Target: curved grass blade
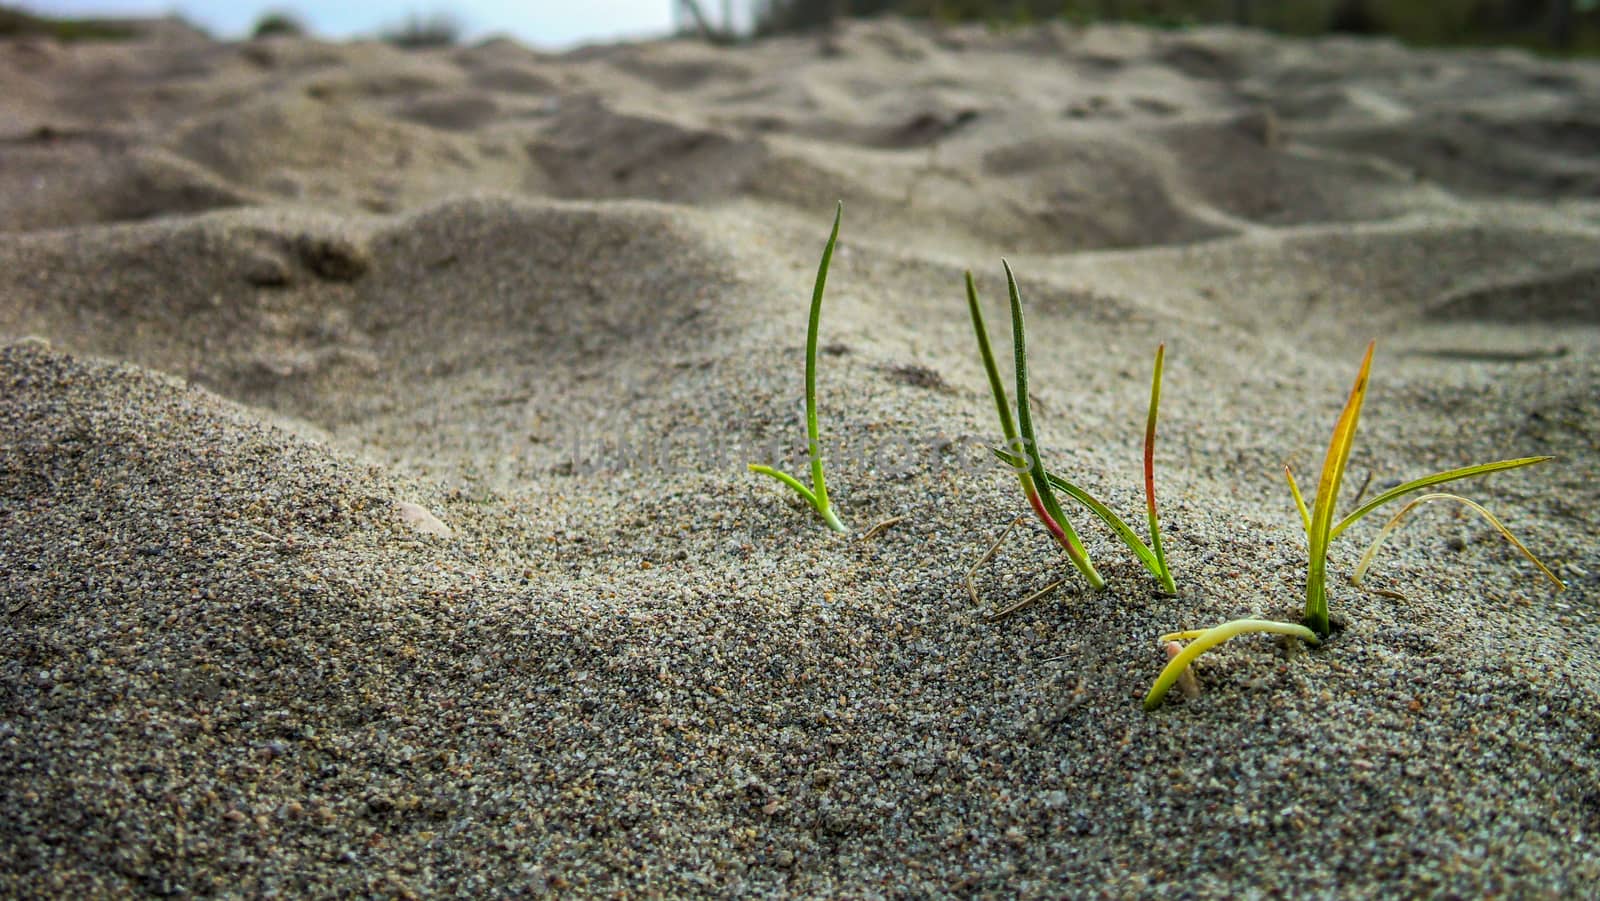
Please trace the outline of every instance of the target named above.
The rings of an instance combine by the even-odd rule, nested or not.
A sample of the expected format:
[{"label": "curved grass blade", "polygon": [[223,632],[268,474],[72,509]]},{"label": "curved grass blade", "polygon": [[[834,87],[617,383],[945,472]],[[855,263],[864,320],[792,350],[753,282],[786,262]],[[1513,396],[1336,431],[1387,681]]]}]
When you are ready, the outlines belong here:
[{"label": "curved grass blade", "polygon": [[1192,632],[1178,633],[1161,638],[1162,642],[1192,637],[1193,641],[1179,654],[1169,661],[1144,699],[1143,705],[1146,712],[1155,709],[1188,666],[1204,652],[1237,636],[1250,633],[1270,633],[1290,635],[1313,644],[1319,643],[1319,638],[1312,630],[1302,625],[1255,619],[1242,619],[1223,624],[1197,633]]},{"label": "curved grass blade", "polygon": [[1332,530],[1330,539],[1336,537],[1352,524],[1378,508],[1411,492],[1457,480],[1536,464],[1555,459],[1551,456],[1534,456],[1454,469],[1410,481],[1380,494],[1345,517]]},{"label": "curved grass blade", "polygon": [[826,280],[839,232],[842,215],[842,200],[836,206],[836,213],[831,233],[823,252],[816,277],[809,315],[806,351],[805,384],[806,418],[812,485],[808,490],[796,479],[767,466],[750,464],[750,470],[777,478],[794,489],[815,508],[830,529],[845,534],[849,531],[832,509],[825,482],[816,403],[816,361],[821,309]]},{"label": "curved grass blade", "polygon": [[1326,557],[1339,490],[1356,434],[1361,407],[1367,390],[1371,364],[1375,348],[1375,340],[1369,345],[1344,409],[1337,421],[1325,460],[1311,514],[1308,542],[1309,554],[1305,615],[1307,625],[1321,637],[1330,633],[1326,589]]},{"label": "curved grass blade", "polygon": [[1431,493],[1413,499],[1403,507],[1385,524],[1361,558],[1351,578],[1351,584],[1359,586],[1377,552],[1390,533],[1395,530],[1413,509],[1428,501],[1449,500],[1462,504],[1477,512],[1561,590],[1565,590],[1565,584],[1557,577],[1487,509],[1472,500],[1450,493]]},{"label": "curved grass blade", "polygon": [[811,489],[787,473],[768,466],[757,464],[749,464],[749,471],[757,473],[767,475],[776,479],[791,487],[809,503],[815,506],[819,505],[817,499]]},{"label": "curved grass blade", "polygon": [[1065,550],[1074,564],[1096,590],[1102,590],[1106,584],[1091,562],[1082,544],[1066,518],[1047,481],[1032,421],[1028,389],[1025,328],[1020,293],[1008,262],[1003,261],[1009,294],[1013,328],[1015,383],[1017,398],[1017,424],[1022,446],[1017,450],[1031,457],[1030,473],[1036,493],[1030,500],[1036,513]]}]

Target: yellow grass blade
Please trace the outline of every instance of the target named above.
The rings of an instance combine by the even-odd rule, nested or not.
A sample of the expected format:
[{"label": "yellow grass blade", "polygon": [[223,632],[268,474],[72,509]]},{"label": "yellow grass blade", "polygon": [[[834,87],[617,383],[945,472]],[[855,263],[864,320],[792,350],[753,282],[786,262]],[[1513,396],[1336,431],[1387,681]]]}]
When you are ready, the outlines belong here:
[{"label": "yellow grass blade", "polygon": [[1292,495],[1301,518],[1304,531],[1309,535],[1311,524],[1310,514],[1299,487],[1290,467],[1286,464],[1284,468],[1284,472]]},{"label": "yellow grass blade", "polygon": [[1369,345],[1344,409],[1337,422],[1325,460],[1311,514],[1309,534],[1309,561],[1306,600],[1306,620],[1313,630],[1324,636],[1329,633],[1326,590],[1326,553],[1331,534],[1339,490],[1356,434],[1360,411],[1368,386],[1370,371],[1375,345],[1374,340]]},{"label": "yellow grass blade", "polygon": [[1545,462],[1555,458],[1550,456],[1534,456],[1454,469],[1411,481],[1382,493],[1345,517],[1333,529],[1329,539],[1335,538],[1351,525],[1375,509],[1414,491],[1453,481]]},{"label": "yellow grass blade", "polygon": [[1557,577],[1488,510],[1474,501],[1457,495],[1445,493],[1432,493],[1413,499],[1400,509],[1384,526],[1363,555],[1351,578],[1351,583],[1358,586],[1372,562],[1377,552],[1390,533],[1395,530],[1412,510],[1425,502],[1436,500],[1451,500],[1462,504],[1477,512],[1560,589],[1565,590],[1565,584]]}]

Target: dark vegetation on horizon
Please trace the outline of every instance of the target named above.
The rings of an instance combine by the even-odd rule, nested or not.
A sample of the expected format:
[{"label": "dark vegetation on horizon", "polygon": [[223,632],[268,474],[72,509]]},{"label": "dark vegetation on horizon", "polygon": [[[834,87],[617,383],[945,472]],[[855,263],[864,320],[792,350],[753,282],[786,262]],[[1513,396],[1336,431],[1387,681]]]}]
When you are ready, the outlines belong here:
[{"label": "dark vegetation on horizon", "polygon": [[404,49],[428,49],[454,46],[459,42],[463,28],[460,20],[454,15],[446,11],[438,11],[425,15],[411,14],[401,23],[383,28],[379,33],[380,40]]},{"label": "dark vegetation on horizon", "polygon": [[[45,37],[64,42],[92,40],[124,40],[140,35],[142,19],[67,18],[36,15],[15,7],[0,4],[0,38]],[[463,29],[461,21],[447,10],[425,15],[412,14],[379,30],[378,39],[409,50],[455,46],[459,42]],[[251,31],[251,37],[260,38],[278,35],[303,37],[311,31],[297,15],[280,9],[268,9],[258,17]],[[183,25],[203,34],[203,29],[185,21]]]},{"label": "dark vegetation on horizon", "polygon": [[96,19],[75,19],[38,16],[13,7],[0,6],[0,38],[32,36],[43,36],[66,42],[81,40],[110,40],[125,39],[133,36],[135,30],[119,22]]},{"label": "dark vegetation on horizon", "polygon": [[[1600,0],[1233,0],[752,0],[755,36],[770,36],[824,27],[839,18],[896,15],[946,22],[982,22],[999,28],[1055,21],[1077,24],[1117,21],[1167,28],[1206,24],[1236,24],[1299,36],[1335,33],[1386,35],[1416,45],[1511,45],[1544,52],[1600,54]],[[0,37],[44,36],[62,41],[127,39],[140,31],[131,20],[49,17],[0,4]],[[405,48],[447,47],[458,43],[462,32],[460,20],[447,11],[413,16],[380,30],[380,39]],[[713,5],[707,0],[675,0],[680,13],[688,12],[692,29],[721,42],[736,38],[700,11]],[[307,33],[302,22],[292,15],[268,9],[256,22],[254,36]],[[729,4],[724,0],[719,7],[726,15]]]},{"label": "dark vegetation on horizon", "polygon": [[839,17],[866,17],[891,14],[949,22],[978,21],[1001,27],[1059,20],[1075,23],[1122,21],[1171,28],[1200,24],[1236,24],[1296,35],[1347,33],[1392,36],[1411,44],[1438,45],[1510,44],[1540,50],[1600,53],[1600,0],[1291,0],[975,0],[756,0],[755,31],[759,37],[822,27]]},{"label": "dark vegetation on horizon", "polygon": [[308,34],[308,30],[300,18],[290,11],[271,10],[264,13],[257,19],[252,31],[252,38],[262,38],[274,36],[288,36],[301,37]]}]

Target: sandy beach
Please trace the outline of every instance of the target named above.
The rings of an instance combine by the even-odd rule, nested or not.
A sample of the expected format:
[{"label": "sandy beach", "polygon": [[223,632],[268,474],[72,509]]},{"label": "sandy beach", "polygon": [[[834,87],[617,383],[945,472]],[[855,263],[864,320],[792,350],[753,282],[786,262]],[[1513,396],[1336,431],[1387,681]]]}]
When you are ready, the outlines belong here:
[{"label": "sandy beach", "polygon": [[[681,39],[543,54],[507,41],[421,51],[285,37],[225,44],[170,26],[128,43],[0,40],[0,861],[0,895],[831,897],[1574,897],[1600,883],[1600,66],[1500,50],[1430,51],[1373,39],[1292,40],[1244,30],[1049,26],[1003,31],[882,20],[730,48]],[[1281,468],[1312,482],[1368,341],[1378,347],[1345,498],[1470,463],[1548,453],[1556,460],[1456,486],[1497,514],[1568,586],[1560,592],[1465,507],[1432,504],[1391,537],[1361,588],[1347,576],[1385,517],[1366,519],[1332,545],[1330,603],[1346,627],[1320,648],[1245,636],[1200,659],[1197,693],[1145,713],[1140,701],[1167,660],[1157,636],[1249,615],[1299,621],[1307,544]],[[972,269],[1006,360],[1005,257],[1027,301],[1033,406],[1048,463],[1142,525],[1141,445],[1154,349],[1167,345],[1156,474],[1174,597],[1089,515],[1073,519],[1109,586],[1094,592],[1030,518],[973,578],[987,602],[1006,603],[1063,578],[1062,589],[994,623],[969,599],[964,574],[1027,504],[987,451],[1001,437],[966,311],[962,273]],[[794,493],[746,464],[806,470],[802,408],[807,304],[836,201],[845,207],[821,322],[819,400],[830,491],[850,534],[831,533]]]}]

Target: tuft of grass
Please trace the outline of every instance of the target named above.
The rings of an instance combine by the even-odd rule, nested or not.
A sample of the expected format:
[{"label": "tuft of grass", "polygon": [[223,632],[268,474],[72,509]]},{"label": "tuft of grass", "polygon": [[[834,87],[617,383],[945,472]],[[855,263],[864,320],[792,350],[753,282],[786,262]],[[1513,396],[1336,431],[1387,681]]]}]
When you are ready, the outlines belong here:
[{"label": "tuft of grass", "polygon": [[1045,469],[1039,452],[1029,403],[1025,325],[1020,294],[1011,266],[1003,261],[1009,294],[1014,346],[1014,377],[1017,400],[1015,419],[995,360],[972,274],[965,273],[969,313],[1006,444],[992,452],[1017,475],[1031,509],[1096,591],[1105,585],[1054,495],[1056,489],[1085,506],[1115,532],[1157,578],[1165,592],[1177,593],[1162,550],[1154,491],[1154,442],[1164,360],[1164,344],[1157,349],[1146,428],[1144,460],[1148,519],[1152,542],[1148,546],[1120,517],[1082,487]]},{"label": "tuft of grass", "polygon": [[[1546,456],[1525,457],[1463,467],[1415,479],[1384,492],[1335,523],[1338,494],[1351,453],[1367,389],[1376,341],[1369,343],[1354,384],[1334,428],[1313,502],[1309,509],[1289,467],[1285,466],[1285,475],[1308,538],[1308,563],[1303,624],[1297,625],[1261,620],[1239,620],[1201,632],[1180,634],[1166,638],[1192,638],[1194,643],[1170,660],[1143,702],[1147,711],[1157,706],[1185,668],[1204,651],[1236,635],[1252,632],[1271,632],[1293,635],[1316,645],[1331,634],[1326,581],[1328,547],[1331,541],[1363,517],[1392,502],[1423,489],[1453,481],[1541,463],[1553,458]],[[1383,527],[1360,561],[1350,581],[1358,586],[1383,540],[1421,503],[1442,499],[1460,502],[1480,513],[1561,590],[1566,586],[1490,513],[1476,503],[1453,494],[1432,493],[1413,499]]]},{"label": "tuft of grass", "polygon": [[816,362],[821,309],[827,275],[838,236],[842,215],[842,200],[837,205],[831,233],[823,251],[817,274],[810,308],[806,350],[805,386],[806,420],[812,481],[809,487],[789,474],[766,465],[749,464],[750,471],[770,476],[789,486],[814,507],[829,528],[836,532],[847,533],[848,529],[833,511],[825,482],[816,403]]},{"label": "tuft of grass", "polygon": [[[1554,458],[1547,456],[1525,457],[1463,467],[1415,479],[1384,492],[1335,523],[1335,510],[1340,484],[1352,449],[1361,409],[1364,401],[1376,341],[1370,343],[1345,407],[1337,421],[1318,484],[1317,493],[1309,512],[1291,469],[1285,466],[1286,479],[1308,536],[1309,561],[1306,591],[1305,624],[1325,638],[1329,633],[1326,581],[1326,556],[1329,543],[1355,522],[1384,506],[1421,489],[1458,480],[1541,463]],[[1566,587],[1495,518],[1479,505],[1453,495],[1433,494],[1409,504],[1384,527],[1364,558],[1369,563],[1378,546],[1417,504],[1426,499],[1450,498],[1464,502],[1481,512],[1560,589]],[[1353,580],[1358,584],[1367,567],[1362,564]]]},{"label": "tuft of grass", "polygon": [[1106,586],[1056,499],[1039,455],[1029,399],[1025,328],[1020,293],[1009,263],[1002,261],[1006,272],[1012,322],[1014,353],[1014,377],[1017,402],[1015,420],[998,371],[971,271],[965,273],[969,312],[1005,440],[1005,448],[997,454],[1012,467],[1035,514],[1095,590],[1102,590]]}]

